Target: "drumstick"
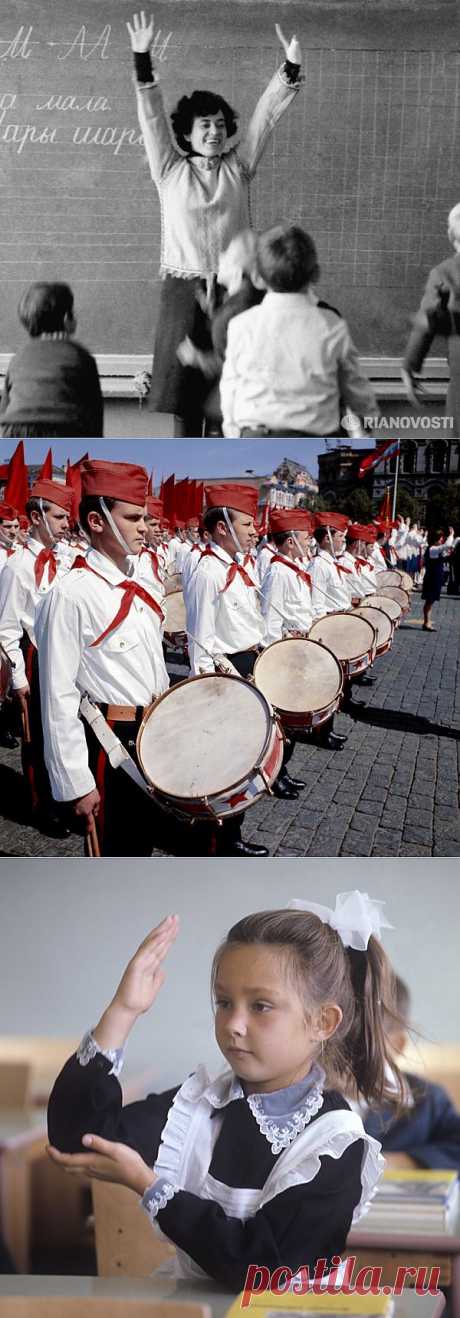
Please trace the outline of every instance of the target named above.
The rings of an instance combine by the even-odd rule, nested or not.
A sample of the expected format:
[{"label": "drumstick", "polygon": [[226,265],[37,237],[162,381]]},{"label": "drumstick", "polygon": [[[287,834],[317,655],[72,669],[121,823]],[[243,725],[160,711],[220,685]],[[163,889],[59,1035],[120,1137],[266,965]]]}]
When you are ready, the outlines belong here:
[{"label": "drumstick", "polygon": [[25,745],[31,743],[31,736],[29,716],[27,704],[21,706],[21,717],[23,733],[23,741]]},{"label": "drumstick", "polygon": [[94,820],[93,818],[91,823],[88,828],[86,835],[86,844],[87,854],[89,858],[101,858],[101,854],[97,832]]}]

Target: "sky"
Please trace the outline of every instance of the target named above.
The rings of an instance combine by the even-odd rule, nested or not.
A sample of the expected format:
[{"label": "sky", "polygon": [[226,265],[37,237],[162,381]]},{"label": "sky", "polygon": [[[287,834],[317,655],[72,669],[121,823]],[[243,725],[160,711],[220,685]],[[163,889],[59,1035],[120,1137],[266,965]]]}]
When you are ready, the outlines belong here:
[{"label": "sky", "polygon": [[[293,439],[259,439],[240,441],[220,439],[100,439],[88,442],[90,457],[114,461],[138,463],[155,472],[155,484],[174,472],[177,478],[189,478],[228,476],[239,477],[253,472],[257,475],[271,474],[284,457],[300,462],[315,478],[318,471],[317,458],[326,448],[325,440]],[[56,465],[65,465],[68,457],[73,463],[85,453],[85,440],[51,440],[53,460]],[[24,440],[26,464],[40,463],[45,457],[51,443],[45,439]],[[19,441],[0,438],[0,464],[8,462]],[[369,447],[369,441],[353,441],[354,448]]]}]

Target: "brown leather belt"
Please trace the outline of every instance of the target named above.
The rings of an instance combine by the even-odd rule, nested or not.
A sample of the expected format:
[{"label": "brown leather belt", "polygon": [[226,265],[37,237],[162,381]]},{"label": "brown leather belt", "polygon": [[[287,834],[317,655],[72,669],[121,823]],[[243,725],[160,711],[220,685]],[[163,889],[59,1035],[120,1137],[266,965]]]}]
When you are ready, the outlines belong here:
[{"label": "brown leather belt", "polygon": [[139,714],[143,718],[150,706],[141,707],[122,705],[109,704],[99,706],[108,722],[134,722],[139,718]]}]

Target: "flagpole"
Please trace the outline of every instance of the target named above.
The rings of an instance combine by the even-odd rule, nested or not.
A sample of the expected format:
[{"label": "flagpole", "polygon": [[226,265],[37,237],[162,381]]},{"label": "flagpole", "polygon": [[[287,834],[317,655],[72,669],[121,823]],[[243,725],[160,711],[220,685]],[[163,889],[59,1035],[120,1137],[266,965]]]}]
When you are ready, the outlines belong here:
[{"label": "flagpole", "polygon": [[400,444],[398,447],[396,459],[395,476],[393,492],[392,517],[393,522],[395,519],[397,498],[398,478],[399,473],[400,453]]}]

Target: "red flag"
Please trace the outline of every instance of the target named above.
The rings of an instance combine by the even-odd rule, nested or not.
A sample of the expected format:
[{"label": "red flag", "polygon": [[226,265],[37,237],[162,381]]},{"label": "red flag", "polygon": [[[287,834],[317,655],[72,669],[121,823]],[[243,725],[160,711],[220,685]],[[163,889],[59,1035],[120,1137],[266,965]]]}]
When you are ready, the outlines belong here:
[{"label": "red flag", "polygon": [[195,516],[196,483],[196,480],[189,480],[187,494],[187,511],[186,516],[188,520],[191,517]]},{"label": "red flag", "polygon": [[387,487],[385,491],[384,496],[379,509],[379,519],[384,522],[390,522],[392,511],[392,504],[389,487]]},{"label": "red flag", "polygon": [[358,472],[358,478],[362,478],[368,474],[381,463],[389,459],[400,451],[400,439],[393,441],[388,441],[379,446],[361,461]]},{"label": "red flag", "polygon": [[73,493],[71,521],[78,521],[79,507],[81,499],[81,464],[88,459],[88,453],[85,453],[75,464],[71,464],[69,459],[67,463],[66,476],[66,486],[72,489]]},{"label": "red flag", "polygon": [[195,505],[193,511],[194,515],[199,517],[201,519],[203,513],[204,491],[204,485],[200,482],[196,482],[195,499]]},{"label": "red flag", "polygon": [[4,501],[17,509],[18,513],[24,514],[25,506],[29,496],[28,479],[27,469],[24,456],[24,442],[20,441],[8,464],[8,473],[7,482],[3,492]]},{"label": "red flag", "polygon": [[53,480],[53,466],[52,449],[50,448],[40,470],[37,478],[38,480],[45,479]]},{"label": "red flag", "polygon": [[259,513],[259,518],[257,523],[260,535],[264,536],[268,534],[269,520],[269,515],[270,507],[267,501],[262,507]]},{"label": "red flag", "polygon": [[188,514],[188,509],[187,505],[188,501],[188,488],[189,482],[187,477],[177,483],[175,489],[175,500],[174,511],[176,518],[182,521],[186,521]]},{"label": "red flag", "polygon": [[165,519],[172,522],[174,518],[175,506],[175,476],[173,473],[166,481],[162,482],[162,494],[164,514]]},{"label": "red flag", "polygon": [[153,496],[154,490],[155,470],[153,467],[148,481],[147,494],[149,496]]}]

